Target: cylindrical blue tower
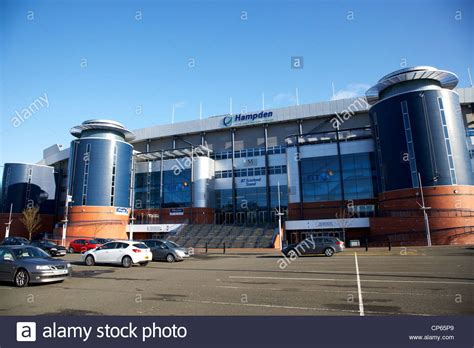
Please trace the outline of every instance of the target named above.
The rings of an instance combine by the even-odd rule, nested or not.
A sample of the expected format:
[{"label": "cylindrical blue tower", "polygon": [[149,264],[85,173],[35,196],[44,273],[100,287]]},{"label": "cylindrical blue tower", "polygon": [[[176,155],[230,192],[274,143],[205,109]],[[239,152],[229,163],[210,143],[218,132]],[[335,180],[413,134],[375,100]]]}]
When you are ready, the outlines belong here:
[{"label": "cylindrical blue tower", "polygon": [[72,197],[72,206],[97,206],[130,207],[129,196],[133,147],[127,142],[134,139],[134,135],[118,122],[107,120],[89,120],[71,129],[71,134],[79,138],[71,143],[69,170],[69,193]]},{"label": "cylindrical blue tower", "polygon": [[474,185],[474,178],[470,166],[470,160],[461,113],[458,94],[452,90],[458,84],[458,77],[453,73],[426,66],[422,66],[398,70],[384,77],[366,93],[368,102],[373,105],[370,112],[374,127],[381,192],[418,187],[418,173],[420,173],[423,186],[458,185]]},{"label": "cylindrical blue tower", "polygon": [[13,203],[13,213],[20,213],[26,208],[36,206],[40,208],[40,213],[45,214],[54,214],[55,203],[56,185],[55,176],[53,167],[41,165],[20,163],[6,163],[4,168],[2,184],[2,201],[0,213],[9,213],[11,205]]}]

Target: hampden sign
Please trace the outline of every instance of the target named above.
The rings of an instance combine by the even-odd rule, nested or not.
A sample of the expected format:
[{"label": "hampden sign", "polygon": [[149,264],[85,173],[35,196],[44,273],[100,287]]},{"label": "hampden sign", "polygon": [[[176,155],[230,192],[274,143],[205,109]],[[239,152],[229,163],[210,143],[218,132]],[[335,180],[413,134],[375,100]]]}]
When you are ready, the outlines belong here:
[{"label": "hampden sign", "polygon": [[270,111],[268,112],[261,111],[260,113],[240,114],[230,115],[224,116],[223,121],[224,126],[229,127],[233,125],[252,123],[268,119],[273,117],[273,112]]}]

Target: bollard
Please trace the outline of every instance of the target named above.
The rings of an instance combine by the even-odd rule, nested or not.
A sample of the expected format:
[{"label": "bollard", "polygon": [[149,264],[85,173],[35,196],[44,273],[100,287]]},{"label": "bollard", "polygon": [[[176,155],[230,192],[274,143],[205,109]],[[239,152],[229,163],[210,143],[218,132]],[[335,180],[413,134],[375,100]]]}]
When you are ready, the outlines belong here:
[{"label": "bollard", "polygon": [[368,239],[366,236],[365,241],[365,247],[367,253],[368,250]]},{"label": "bollard", "polygon": [[388,248],[390,252],[392,247],[391,245],[391,241],[389,238],[388,243]]},{"label": "bollard", "polygon": [[205,252],[207,255],[208,251],[208,244],[206,241],[205,248]]},{"label": "bollard", "polygon": [[224,241],[223,246],[223,254],[225,254],[226,250],[226,246]]}]

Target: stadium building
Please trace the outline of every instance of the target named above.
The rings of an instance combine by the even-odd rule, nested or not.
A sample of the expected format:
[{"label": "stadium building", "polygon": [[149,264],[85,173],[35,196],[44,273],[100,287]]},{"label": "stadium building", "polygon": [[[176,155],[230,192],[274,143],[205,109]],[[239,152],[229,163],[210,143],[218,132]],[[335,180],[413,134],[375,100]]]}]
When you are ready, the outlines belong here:
[{"label": "stadium building", "polygon": [[[374,245],[403,245],[426,244],[429,235],[433,244],[474,244],[474,88],[455,88],[458,82],[455,74],[430,67],[415,67],[400,70],[385,76],[362,97],[220,116],[129,131],[116,121],[91,120],[71,129],[74,139],[69,149],[56,145],[45,149],[43,159],[36,165],[6,164],[3,178],[2,218],[14,202],[14,215],[19,215],[33,191],[44,191],[55,200],[38,200],[37,205],[47,204],[49,210],[43,211],[55,224],[56,235],[66,232],[67,239],[93,236],[124,238],[126,232],[134,238],[167,237],[189,246],[221,247],[225,242],[228,247],[271,247],[278,244],[278,211],[282,212],[284,238],[287,243],[298,242],[310,235],[336,236],[347,242],[356,240]],[[38,190],[28,190],[28,170],[48,170],[48,183],[37,183]],[[14,185],[24,186],[20,201],[14,193]],[[52,177],[56,189],[49,194]]]}]

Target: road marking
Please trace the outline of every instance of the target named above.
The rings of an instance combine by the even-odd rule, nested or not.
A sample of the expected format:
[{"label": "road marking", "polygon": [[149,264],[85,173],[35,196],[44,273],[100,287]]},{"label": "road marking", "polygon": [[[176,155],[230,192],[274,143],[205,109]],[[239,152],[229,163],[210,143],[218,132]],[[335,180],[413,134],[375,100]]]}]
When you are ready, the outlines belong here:
[{"label": "road marking", "polygon": [[[362,291],[362,294],[392,295],[409,296],[421,296],[444,297],[455,297],[457,294],[439,294],[438,291],[434,294],[428,293],[421,293],[399,292],[391,292],[369,291]],[[293,289],[278,288],[252,287],[228,286],[223,286],[203,285],[203,287],[219,288],[224,289],[242,290],[243,289],[249,291],[261,291],[259,290],[268,291],[281,291],[283,292],[288,291],[292,293]],[[329,290],[321,289],[299,289],[299,291],[304,292],[330,293],[343,293],[347,294],[349,292],[346,290],[337,290],[333,289]]]},{"label": "road marking", "polygon": [[[249,276],[229,276],[229,278],[234,279],[255,279],[278,280],[289,280],[312,281],[325,281],[348,282],[354,282],[354,279],[341,279],[319,278],[304,278],[282,277],[265,277],[259,276],[261,277]],[[398,280],[385,280],[369,279],[365,279],[361,282],[369,282],[392,283],[413,283],[436,284],[453,284],[470,285],[474,285],[474,282],[459,282],[437,281],[416,281],[412,280],[408,281]]]},{"label": "road marking", "polygon": [[360,316],[364,316],[364,309],[362,296],[361,285],[360,279],[358,262],[357,257],[357,253],[354,254],[355,260],[356,272],[357,282],[358,292],[359,306],[359,310]]},{"label": "road marking", "polygon": [[[218,301],[196,300],[188,300],[184,299],[174,300],[170,300],[162,299],[163,302],[186,303],[206,304],[217,305],[238,306],[249,307],[255,307],[272,308],[281,309],[304,310],[314,311],[337,312],[358,313],[358,310],[342,309],[335,309],[320,307],[312,307],[290,306],[282,305],[260,304],[245,303],[227,302]],[[389,315],[403,315],[426,316],[431,316],[430,314],[422,313],[410,313],[392,312],[372,311],[368,311],[368,313],[376,314]]]},{"label": "road marking", "polygon": [[284,277],[275,277],[255,276],[229,276],[229,278],[234,279],[256,279],[277,280],[293,280],[314,281],[335,281],[348,282],[346,281],[352,282],[355,280],[351,279],[342,279],[322,278],[304,278]]}]

